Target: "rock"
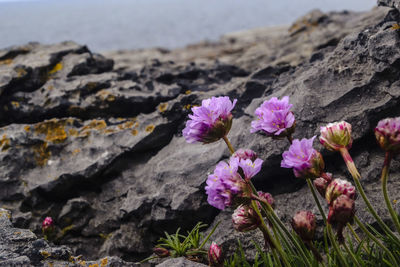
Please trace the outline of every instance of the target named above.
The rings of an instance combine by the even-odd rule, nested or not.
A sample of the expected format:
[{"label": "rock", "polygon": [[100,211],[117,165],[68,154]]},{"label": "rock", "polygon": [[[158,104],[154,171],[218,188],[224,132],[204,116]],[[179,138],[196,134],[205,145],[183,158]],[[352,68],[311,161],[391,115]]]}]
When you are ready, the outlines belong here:
[{"label": "rock", "polygon": [[[378,178],[384,155],[376,144],[372,130],[381,118],[400,116],[400,85],[398,74],[400,63],[400,37],[393,25],[400,22],[399,10],[388,7],[379,7],[365,13],[314,11],[297,20],[292,26],[261,29],[225,35],[218,43],[203,43],[175,50],[151,49],[107,53],[106,57],[91,53],[87,47],[70,42],[51,45],[32,44],[0,50],[0,204],[13,212],[13,226],[7,218],[0,231],[13,244],[10,249],[0,244],[0,256],[10,264],[41,264],[50,260],[55,264],[62,264],[71,254],[76,265],[84,261],[100,265],[104,259],[116,266],[128,266],[151,255],[152,248],[165,231],[173,234],[179,226],[184,234],[199,221],[212,225],[223,221],[213,237],[229,255],[236,250],[239,237],[249,259],[255,255],[252,238],[262,243],[259,233],[235,233],[231,225],[231,210],[221,212],[208,205],[204,191],[205,181],[218,162],[230,158],[225,144],[221,141],[209,145],[187,144],[181,134],[191,108],[210,96],[226,95],[239,100],[233,112],[234,120],[229,137],[235,147],[253,149],[264,160],[263,169],[253,180],[258,189],[272,193],[276,201],[276,212],[286,224],[298,209],[311,209],[321,223],[321,218],[303,180],[295,178],[291,170],[280,168],[281,155],[288,147],[287,141],[270,139],[261,134],[250,134],[249,130],[255,109],[266,99],[288,95],[296,118],[295,138],[311,137],[319,134],[319,127],[334,121],[345,120],[352,124],[354,141],[351,153],[361,173],[364,187],[379,213],[385,220],[389,218],[380,193]],[[315,145],[323,154],[328,171],[338,178],[351,179],[340,156]],[[41,222],[48,215],[55,220],[57,234],[53,246],[41,238]],[[389,191],[392,199],[399,199],[400,163],[396,157],[392,163]],[[358,216],[367,223],[375,223],[359,198],[356,203]],[[23,235],[15,237],[2,229],[27,228],[34,230],[19,230]],[[185,264],[185,259],[172,259],[161,264]],[[44,259],[43,250],[54,256]],[[26,249],[19,247],[24,242],[28,245]]]},{"label": "rock", "polygon": [[171,266],[178,267],[201,267],[208,266],[200,263],[196,263],[192,261],[190,261],[182,257],[180,258],[173,258],[166,260],[160,264],[156,265],[158,267],[167,267]]},{"label": "rock", "polygon": [[400,1],[398,0],[378,0],[377,2],[378,6],[381,6],[394,7],[398,9],[400,8]]}]

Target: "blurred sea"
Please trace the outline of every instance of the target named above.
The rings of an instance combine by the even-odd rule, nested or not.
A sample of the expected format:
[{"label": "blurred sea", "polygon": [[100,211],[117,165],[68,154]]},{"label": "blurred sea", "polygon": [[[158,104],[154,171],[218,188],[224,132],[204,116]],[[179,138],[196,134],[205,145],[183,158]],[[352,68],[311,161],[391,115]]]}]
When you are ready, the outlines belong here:
[{"label": "blurred sea", "polygon": [[31,0],[27,1],[11,0],[0,0],[0,48],[35,41],[46,43],[53,43],[68,40],[73,40],[82,44],[87,44],[93,51],[100,51],[154,47],[162,47],[171,48],[180,47],[203,40],[216,40],[225,33],[259,27],[282,24],[289,24],[312,9],[318,8],[323,11],[340,10],[366,11],[370,9],[376,4],[376,0],[203,0]]}]

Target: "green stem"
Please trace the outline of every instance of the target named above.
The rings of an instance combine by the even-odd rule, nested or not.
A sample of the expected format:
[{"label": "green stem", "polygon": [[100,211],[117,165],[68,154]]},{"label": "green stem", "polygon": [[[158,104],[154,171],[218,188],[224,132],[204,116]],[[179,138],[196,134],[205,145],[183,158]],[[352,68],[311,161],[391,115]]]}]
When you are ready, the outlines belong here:
[{"label": "green stem", "polygon": [[327,224],[327,220],[324,212],[322,207],[320,203],[317,195],[313,185],[310,178],[307,178],[306,180],[309,188],[317,205],[317,206],[325,224]]},{"label": "green stem", "polygon": [[272,249],[272,253],[278,267],[282,267],[280,260],[277,254],[275,249]]},{"label": "green stem", "polygon": [[224,136],[223,139],[228,147],[231,154],[232,154],[236,151],[235,150],[227,137],[228,136]]},{"label": "green stem", "polygon": [[324,221],[324,224],[327,225],[327,230],[329,238],[338,256],[340,261],[342,262],[343,266],[348,266],[348,265],[343,255],[342,254],[340,249],[337,243],[334,235],[333,235],[331,226],[327,221],[325,214],[320,203],[317,195],[313,185],[311,181],[311,179],[307,178],[307,183],[310,189],[318,208]]},{"label": "green stem", "polygon": [[[348,230],[349,228],[354,237],[357,241],[359,243],[361,243],[362,242],[360,237],[358,235],[353,228],[350,223],[347,223]],[[370,254],[370,250],[368,248],[365,244],[364,242],[363,247],[363,249],[369,254]]]},{"label": "green stem", "polygon": [[275,213],[273,209],[270,204],[266,201],[258,197],[258,194],[253,184],[249,180],[249,184],[253,192],[254,198],[258,200],[261,204],[261,206],[266,214],[270,217],[267,218],[270,219],[271,223],[277,227],[278,229],[282,229],[284,232],[287,238],[289,238],[291,242],[297,249],[300,253],[305,262],[309,265],[306,266],[311,266],[311,264],[305,252],[302,247],[298,241],[291,233],[280,219]]},{"label": "green stem", "polygon": [[347,242],[343,242],[342,244],[347,252],[350,256],[352,260],[356,266],[361,267],[361,265],[358,260],[355,256],[354,254],[349,248],[346,243]]},{"label": "green stem", "polygon": [[395,258],[388,248],[385,246],[371,233],[369,231],[364,225],[358,218],[359,217],[355,216],[354,219],[357,224],[362,231],[373,241],[382,249],[389,255],[391,262],[395,265],[393,266],[398,266],[398,264]]},{"label": "green stem", "polygon": [[386,204],[395,226],[398,233],[400,233],[400,225],[397,213],[394,210],[388,195],[387,189],[387,185],[389,170],[390,165],[393,155],[391,152],[386,152],[385,157],[381,178],[382,188],[383,193]]},{"label": "green stem", "polygon": [[336,251],[337,255],[338,255],[339,259],[343,265],[344,266],[349,266],[347,262],[342,254],[340,249],[337,243],[332,231],[332,227],[331,224],[328,223],[327,226],[327,231],[329,239],[330,239],[335,251]]},{"label": "green stem", "polygon": [[345,161],[350,173],[352,176],[355,183],[357,189],[364,201],[369,211],[373,216],[383,230],[399,245],[400,245],[400,240],[394,234],[388,226],[387,226],[376,212],[370,202],[364,191],[362,186],[359,180],[360,180],[361,177],[355,166],[353,161],[347,149],[343,148],[344,149],[340,149],[340,151],[344,160]]},{"label": "green stem", "polygon": [[319,252],[315,247],[312,242],[313,241],[309,241],[306,243],[309,248],[312,252],[314,256],[317,260],[318,262],[322,263],[323,261],[322,257]]},{"label": "green stem", "polygon": [[262,217],[262,215],[259,209],[258,208],[256,201],[252,200],[254,201],[251,201],[252,208],[254,209],[261,220],[261,225],[263,233],[267,234],[268,237],[272,244],[275,248],[284,262],[284,266],[292,266],[287,258],[287,256],[285,253],[282,249],[280,244],[277,241],[271,234],[265,222]]}]

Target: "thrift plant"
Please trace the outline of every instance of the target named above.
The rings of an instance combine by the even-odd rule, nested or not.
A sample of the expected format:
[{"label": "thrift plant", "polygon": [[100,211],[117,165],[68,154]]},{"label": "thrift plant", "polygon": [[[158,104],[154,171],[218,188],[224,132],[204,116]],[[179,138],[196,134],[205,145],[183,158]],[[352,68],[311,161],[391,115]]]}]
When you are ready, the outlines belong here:
[{"label": "thrift plant", "polygon": [[[305,179],[324,223],[323,227],[324,239],[322,243],[313,239],[317,228],[315,215],[309,211],[303,210],[296,212],[291,221],[292,230],[288,229],[286,224],[281,221],[274,211],[274,199],[268,192],[257,192],[251,180],[262,168],[263,160],[257,157],[256,152],[243,148],[236,151],[227,137],[231,127],[233,118],[231,112],[237,101],[224,96],[203,100],[201,107],[194,107],[183,131],[183,135],[188,143],[200,142],[206,144],[223,139],[231,153],[229,160],[219,162],[207,179],[205,189],[209,205],[221,210],[228,209],[233,211],[232,216],[233,229],[240,232],[252,231],[257,229],[262,232],[265,242],[263,248],[255,243],[258,252],[252,262],[248,262],[239,241],[239,249],[235,254],[223,260],[221,248],[213,241],[207,253],[210,266],[277,266],[400,266],[400,226],[399,215],[395,212],[387,192],[387,183],[390,164],[393,157],[400,153],[400,117],[381,120],[375,129],[375,135],[378,143],[386,153],[381,176],[383,195],[397,233],[393,231],[378,215],[372,206],[361,184],[361,177],[349,152],[353,142],[351,125],[344,121],[331,123],[320,128],[321,134],[318,141],[328,150],[340,153],[353,180],[354,185],[349,181],[337,178],[331,173],[325,172],[325,165],[322,155],[313,146],[316,136],[309,138],[293,139],[296,123],[288,95],[280,99],[274,97],[265,101],[255,111],[256,120],[251,122],[251,133],[259,132],[274,139],[286,137],[290,144],[290,148],[282,153],[281,167],[293,169],[295,177]],[[188,236],[182,242],[178,231],[175,236],[166,235],[154,251],[157,257],[199,255],[205,252],[202,248],[205,242],[200,246],[189,246]],[[356,214],[355,198],[359,195],[380,227],[382,233],[360,221]],[[326,203],[320,203],[317,192],[325,199]],[[323,204],[329,208],[328,216],[324,214]],[[362,237],[353,229],[354,221]]]}]

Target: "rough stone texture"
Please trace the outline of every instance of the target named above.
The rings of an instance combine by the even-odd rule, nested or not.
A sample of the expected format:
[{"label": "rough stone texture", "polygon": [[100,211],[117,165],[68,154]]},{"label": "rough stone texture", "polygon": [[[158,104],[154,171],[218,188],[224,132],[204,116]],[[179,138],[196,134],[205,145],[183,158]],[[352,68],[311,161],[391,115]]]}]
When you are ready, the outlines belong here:
[{"label": "rough stone texture", "polygon": [[[290,27],[276,27],[226,35],[217,44],[205,43],[171,51],[156,49],[112,52],[105,55],[114,61],[92,53],[85,47],[70,42],[53,45],[30,44],[0,51],[0,205],[12,211],[14,227],[31,229],[41,237],[40,222],[47,216],[54,217],[58,233],[55,244],[68,246],[70,255],[83,255],[82,259],[93,260],[113,256],[117,266],[122,260],[132,262],[148,257],[155,243],[164,231],[173,232],[180,226],[184,232],[201,220],[212,225],[219,221],[223,222],[213,237],[228,253],[235,250],[236,239],[240,238],[249,255],[254,255],[251,239],[262,240],[257,233],[236,234],[230,224],[231,211],[220,212],[207,204],[204,189],[206,177],[220,160],[227,159],[229,154],[223,141],[208,145],[188,145],[181,135],[190,108],[211,96],[227,95],[239,99],[233,115],[235,119],[229,137],[235,147],[253,148],[265,162],[262,171],[253,179],[257,188],[272,193],[276,200],[276,212],[286,223],[297,209],[310,209],[319,214],[304,181],[294,178],[291,170],[280,168],[281,153],[289,147],[286,140],[272,140],[260,134],[250,134],[249,129],[255,109],[268,97],[289,95],[297,121],[295,139],[318,135],[320,126],[338,120],[345,120],[352,124],[355,139],[351,153],[360,170],[366,191],[382,217],[388,218],[380,192],[379,177],[384,155],[374,141],[373,130],[380,118],[400,116],[400,34],[392,26],[400,21],[399,10],[380,6],[367,13],[325,13],[314,11],[299,19]],[[338,177],[350,179],[340,156],[315,145],[323,154],[328,170]],[[12,263],[41,262],[41,258],[11,248],[0,255]],[[392,163],[389,189],[392,200],[399,200],[400,163],[397,157]],[[374,223],[372,217],[365,211],[362,201],[357,200],[358,216],[367,222]],[[33,233],[30,242],[41,242]]]},{"label": "rough stone texture", "polygon": [[377,2],[378,6],[383,6],[394,7],[398,9],[400,8],[400,1],[398,0],[378,0]]}]

